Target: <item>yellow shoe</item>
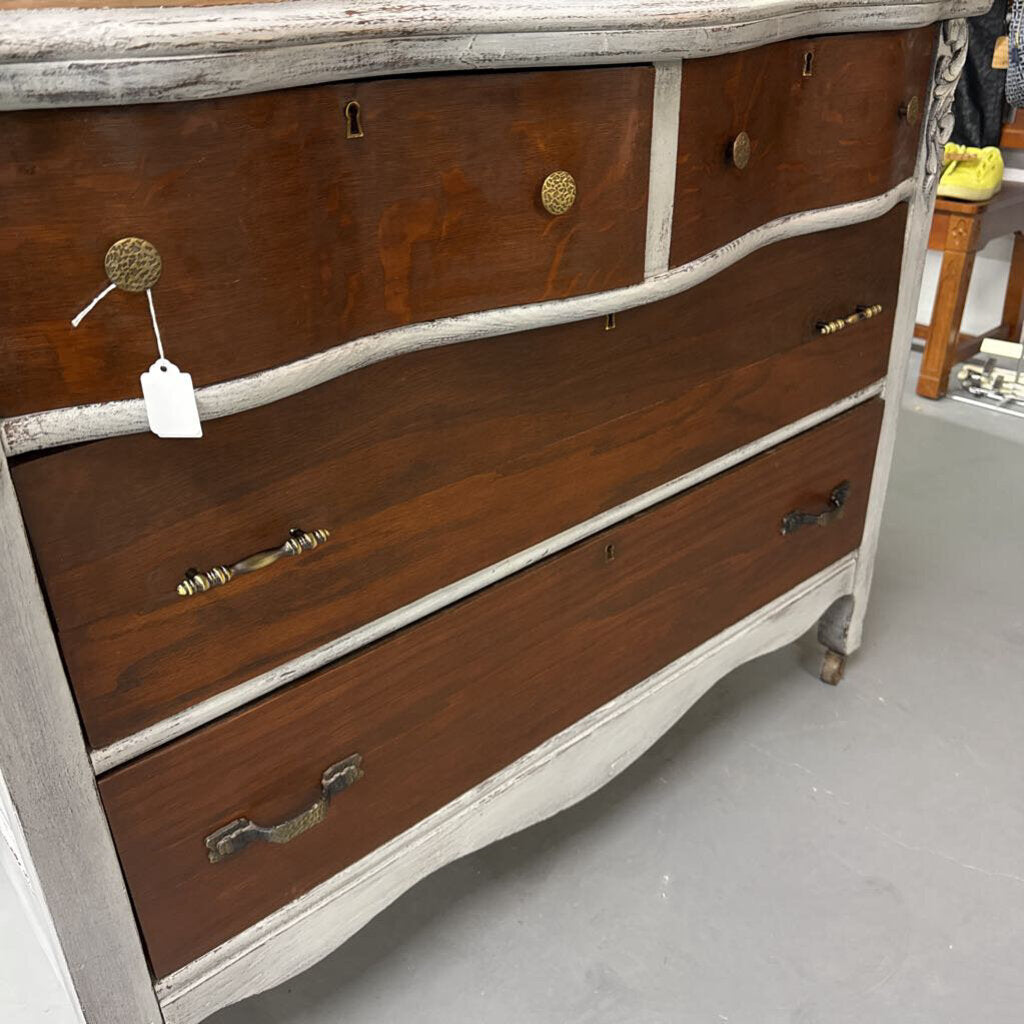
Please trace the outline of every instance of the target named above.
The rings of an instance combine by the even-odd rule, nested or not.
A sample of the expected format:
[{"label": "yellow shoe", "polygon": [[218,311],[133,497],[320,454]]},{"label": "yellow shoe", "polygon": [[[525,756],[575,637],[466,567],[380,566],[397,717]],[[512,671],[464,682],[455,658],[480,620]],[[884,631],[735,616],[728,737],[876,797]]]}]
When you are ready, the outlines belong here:
[{"label": "yellow shoe", "polygon": [[938,193],[940,197],[979,202],[989,201],[1001,190],[1004,165],[1001,152],[996,146],[982,149],[947,144],[944,161],[946,165],[938,186]]}]

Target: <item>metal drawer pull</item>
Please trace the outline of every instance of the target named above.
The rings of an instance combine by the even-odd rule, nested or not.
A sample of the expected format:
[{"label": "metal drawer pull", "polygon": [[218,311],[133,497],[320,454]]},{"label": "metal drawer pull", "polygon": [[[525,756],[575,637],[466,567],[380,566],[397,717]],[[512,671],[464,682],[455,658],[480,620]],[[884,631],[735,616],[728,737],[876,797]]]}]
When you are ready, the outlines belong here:
[{"label": "metal drawer pull", "polygon": [[834,488],[828,499],[828,508],[823,512],[816,514],[796,510],[789,513],[782,518],[781,525],[781,534],[787,535],[792,533],[804,526],[825,526],[842,517],[845,504],[849,495],[851,485],[849,481],[844,481]]},{"label": "metal drawer pull", "polygon": [[288,540],[280,547],[259,552],[229,566],[219,565],[203,572],[193,567],[186,570],[185,577],[177,586],[177,593],[185,597],[204,592],[227,583],[236,576],[250,573],[266,567],[283,558],[297,555],[314,549],[329,540],[330,532],[325,529],[317,529],[309,532],[296,528],[290,531]]},{"label": "metal drawer pull", "polygon": [[849,326],[874,317],[882,313],[883,307],[878,303],[870,306],[858,305],[854,313],[844,318],[827,321],[817,321],[816,330],[819,335],[830,335],[838,332]]},{"label": "metal drawer pull", "polygon": [[361,754],[354,754],[326,769],[321,779],[321,796],[311,807],[285,822],[271,826],[260,826],[245,818],[239,818],[216,830],[205,839],[209,860],[216,863],[240,851],[253,842],[265,842],[275,844],[285,844],[324,821],[332,798],[355,783],[363,776]]}]

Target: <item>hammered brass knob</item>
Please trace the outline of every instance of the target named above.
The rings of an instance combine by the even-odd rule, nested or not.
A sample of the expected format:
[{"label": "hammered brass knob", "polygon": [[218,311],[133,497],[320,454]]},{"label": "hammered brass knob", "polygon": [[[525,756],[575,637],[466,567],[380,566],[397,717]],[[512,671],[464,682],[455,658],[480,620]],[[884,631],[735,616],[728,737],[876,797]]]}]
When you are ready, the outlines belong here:
[{"label": "hammered brass knob", "polygon": [[131,292],[143,292],[153,287],[157,282],[162,272],[162,262],[159,252],[151,242],[137,237],[126,237],[117,241],[110,246],[104,258],[104,265],[108,278],[120,289]]},{"label": "hammered brass knob", "polygon": [[919,97],[916,95],[900,106],[900,115],[911,127],[915,127],[919,123],[921,116],[921,105]]},{"label": "hammered brass knob", "polygon": [[577,199],[577,188],[574,178],[568,171],[558,170],[548,175],[542,184],[541,191],[541,202],[547,212],[554,216],[563,215],[571,209]]},{"label": "hammered brass knob", "polygon": [[741,131],[735,138],[730,146],[729,153],[731,162],[737,169],[742,170],[748,166],[751,154],[751,141],[749,136],[746,131]]}]

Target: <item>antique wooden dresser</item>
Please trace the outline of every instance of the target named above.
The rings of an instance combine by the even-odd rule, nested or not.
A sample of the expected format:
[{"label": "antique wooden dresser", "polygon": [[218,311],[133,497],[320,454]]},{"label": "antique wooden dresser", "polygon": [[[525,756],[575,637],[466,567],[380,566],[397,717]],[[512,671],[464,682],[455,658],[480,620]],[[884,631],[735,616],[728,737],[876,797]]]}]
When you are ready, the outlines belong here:
[{"label": "antique wooden dresser", "polygon": [[371,2],[184,3],[0,1],[0,389],[2,577],[0,581],[0,822],[59,972],[88,1024],[187,1024],[306,969],[432,869],[582,799],[638,757],[725,672],[819,624],[826,681],[835,683],[861,638],[940,153],[966,45],[964,20],[988,0],[776,0]]}]

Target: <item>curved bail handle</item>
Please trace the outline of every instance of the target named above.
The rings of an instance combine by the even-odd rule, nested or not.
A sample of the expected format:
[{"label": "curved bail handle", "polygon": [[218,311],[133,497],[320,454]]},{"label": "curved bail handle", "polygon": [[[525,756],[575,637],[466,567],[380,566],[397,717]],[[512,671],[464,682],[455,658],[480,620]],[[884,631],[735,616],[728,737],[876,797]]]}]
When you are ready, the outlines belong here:
[{"label": "curved bail handle", "polygon": [[783,517],[781,523],[781,534],[787,535],[792,533],[804,526],[816,526],[823,527],[842,517],[846,502],[850,493],[851,485],[848,480],[842,482],[833,489],[828,499],[828,507],[820,513],[810,513],[798,510],[794,510]]},{"label": "curved bail handle", "polygon": [[328,767],[321,777],[321,796],[313,805],[291,818],[276,825],[266,826],[259,825],[246,818],[239,818],[217,829],[205,839],[209,860],[216,863],[240,851],[253,842],[265,842],[273,844],[286,844],[322,822],[325,818],[332,798],[358,781],[363,775],[361,754],[354,754]]}]

